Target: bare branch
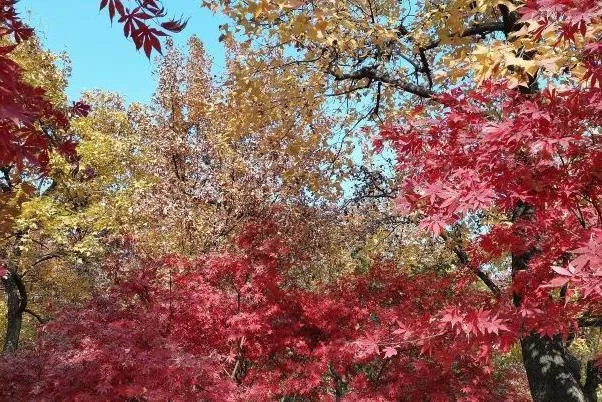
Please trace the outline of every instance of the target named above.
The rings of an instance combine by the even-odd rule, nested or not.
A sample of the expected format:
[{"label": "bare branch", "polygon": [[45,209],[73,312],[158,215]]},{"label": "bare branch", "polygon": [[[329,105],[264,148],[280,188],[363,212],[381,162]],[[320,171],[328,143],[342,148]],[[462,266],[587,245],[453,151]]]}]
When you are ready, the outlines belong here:
[{"label": "bare branch", "polygon": [[419,55],[421,60],[422,66],[421,71],[426,75],[429,85],[429,89],[432,89],[433,85],[432,75],[426,54],[426,51],[420,47],[419,51]]},{"label": "bare branch", "polygon": [[48,320],[41,317],[41,316],[29,309],[25,309],[24,312],[29,314],[38,320],[38,322],[42,324],[46,324],[48,321]]},{"label": "bare branch", "polygon": [[45,261],[55,258],[57,258],[63,255],[63,253],[57,251],[57,252],[50,253],[43,256],[37,259],[32,265],[32,266],[36,266]]},{"label": "bare branch", "polygon": [[372,114],[375,115],[380,118],[379,116],[380,104],[381,98],[382,82],[378,82],[377,89],[376,97],[375,106],[373,109],[373,110]]},{"label": "bare branch", "polygon": [[[495,32],[505,32],[506,27],[504,22],[498,21],[490,21],[492,22],[478,23],[473,25],[465,30],[459,35],[455,36],[461,38],[479,35],[484,35],[489,34]],[[440,40],[438,39],[433,41],[423,48],[424,50],[428,50],[436,48],[440,45]]]},{"label": "bare branch", "polygon": [[336,81],[370,79],[373,81],[384,83],[395,87],[409,93],[425,98],[431,98],[435,93],[428,88],[410,83],[401,79],[393,77],[386,72],[380,73],[377,70],[377,65],[370,65],[351,72],[343,73],[328,68],[327,73],[333,76]]},{"label": "bare branch", "polygon": [[[483,271],[479,269],[475,269],[475,273],[480,280],[497,296],[501,296],[501,290],[493,280]],[[453,250],[461,265],[468,266],[469,260],[467,253],[465,251],[460,245],[457,244],[453,246]],[[449,237],[443,233],[439,236],[445,241],[449,240]]]}]

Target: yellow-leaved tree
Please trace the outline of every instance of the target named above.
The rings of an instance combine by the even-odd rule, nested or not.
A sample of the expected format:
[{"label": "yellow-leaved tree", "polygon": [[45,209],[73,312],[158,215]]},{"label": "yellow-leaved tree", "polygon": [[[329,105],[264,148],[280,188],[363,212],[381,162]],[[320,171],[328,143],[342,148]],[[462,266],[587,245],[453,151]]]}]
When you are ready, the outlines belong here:
[{"label": "yellow-leaved tree", "polygon": [[[69,131],[78,142],[76,159],[51,151],[48,165],[44,171],[17,169],[13,165],[3,166],[1,229],[2,262],[4,267],[3,286],[6,297],[4,324],[4,353],[10,353],[18,347],[22,329],[29,337],[34,327],[32,320],[26,320],[26,328],[22,328],[25,316],[44,323],[56,309],[85,297],[91,284],[102,280],[96,268],[113,235],[124,232],[135,220],[130,208],[136,197],[145,187],[144,173],[137,169],[145,165],[139,162],[145,158],[145,152],[128,119],[120,99],[114,95],[95,93],[86,96],[86,101],[94,108],[94,112],[85,117],[71,116]],[[43,89],[45,98],[58,108],[65,108],[67,101],[65,91],[69,70],[67,60],[42,49],[36,37],[20,44],[11,55],[23,68],[25,82]],[[43,122],[35,122],[44,130],[54,130]]]}]

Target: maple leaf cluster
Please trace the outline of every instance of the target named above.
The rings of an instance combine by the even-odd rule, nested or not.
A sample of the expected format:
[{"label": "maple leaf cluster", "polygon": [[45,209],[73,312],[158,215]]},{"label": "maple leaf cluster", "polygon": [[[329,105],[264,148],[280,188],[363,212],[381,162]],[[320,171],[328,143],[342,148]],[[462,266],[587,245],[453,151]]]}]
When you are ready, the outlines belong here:
[{"label": "maple leaf cluster", "polygon": [[416,120],[404,127],[383,128],[382,139],[390,140],[398,156],[399,168],[407,175],[401,202],[423,216],[421,226],[439,234],[466,218],[483,212],[494,211],[504,217],[491,224],[469,244],[472,268],[477,269],[484,264],[510,254],[520,254],[536,248],[537,254],[531,259],[528,271],[516,273],[513,291],[528,299],[539,300],[549,286],[561,286],[569,282],[576,287],[582,308],[587,309],[585,301],[598,302],[602,294],[599,284],[602,267],[599,260],[600,230],[602,219],[599,196],[601,192],[602,150],[597,129],[601,124],[602,92],[598,87],[560,90],[552,88],[531,96],[507,90],[503,84],[488,83],[477,90],[462,93],[456,91],[439,99],[448,107],[441,118]]},{"label": "maple leaf cluster", "polygon": [[118,23],[123,24],[123,31],[126,38],[131,38],[135,45],[137,50],[142,48],[145,54],[149,59],[153,49],[161,54],[161,47],[160,38],[166,36],[170,33],[175,33],[180,32],[187,26],[187,21],[171,19],[164,19],[167,15],[166,11],[159,0],[101,0],[100,5],[100,9],[108,9],[109,17],[112,22],[116,15],[118,18]]},{"label": "maple leaf cluster", "polygon": [[[517,397],[506,383],[493,377],[492,353],[500,347],[490,338],[511,333],[502,320],[484,309],[464,315],[454,311],[451,306],[486,305],[489,298],[485,292],[470,292],[470,281],[466,275],[440,278],[431,274],[409,277],[396,267],[381,263],[368,273],[313,291],[285,286],[286,270],[290,265],[292,241],[279,238],[277,225],[268,223],[250,224],[237,239],[237,249],[224,254],[207,255],[191,260],[169,255],[156,262],[120,257],[111,265],[111,276],[118,278],[110,293],[96,296],[85,307],[68,309],[44,328],[36,348],[5,360],[0,366],[0,376],[7,381],[1,391],[4,398],[20,395],[33,399],[88,400],[96,398],[162,400],[173,398],[181,400],[259,400],[298,397],[314,400],[336,395],[352,400],[389,400],[403,398],[411,401],[426,395],[433,400]],[[22,370],[11,370],[18,363]]]},{"label": "maple leaf cluster", "polygon": [[535,20],[538,26],[534,33],[534,38],[540,38],[546,30],[557,28],[559,34],[558,41],[576,42],[576,37],[579,33],[583,38],[594,26],[595,21],[599,19],[602,14],[602,10],[598,1],[585,0],[553,1],[545,0],[529,0],[519,9],[523,20]]},{"label": "maple leaf cluster", "polygon": [[[0,166],[17,166],[20,170],[26,165],[44,169],[48,163],[50,149],[54,147],[66,155],[74,155],[74,143],[64,133],[69,125],[69,110],[62,110],[45,98],[45,90],[31,85],[23,81],[23,72],[21,66],[11,59],[11,53],[19,43],[32,37],[35,32],[21,21],[15,9],[16,0],[1,0],[0,5],[0,39],[4,45],[0,47]],[[85,115],[89,109],[82,103],[77,102],[70,111],[75,115]]]}]

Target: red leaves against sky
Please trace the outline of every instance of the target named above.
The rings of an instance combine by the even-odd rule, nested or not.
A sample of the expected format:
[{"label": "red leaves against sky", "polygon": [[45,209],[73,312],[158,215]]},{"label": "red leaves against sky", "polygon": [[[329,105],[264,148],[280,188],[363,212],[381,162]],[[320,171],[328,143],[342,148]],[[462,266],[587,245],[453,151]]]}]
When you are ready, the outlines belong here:
[{"label": "red leaves against sky", "polygon": [[[37,169],[44,169],[48,161],[48,152],[53,147],[66,154],[72,154],[74,146],[64,133],[68,126],[68,117],[65,111],[59,110],[45,98],[43,89],[32,86],[22,81],[23,72],[20,66],[10,58],[10,54],[18,43],[29,38],[33,35],[33,30],[22,23],[14,7],[16,0],[0,0],[0,39],[6,41],[7,45],[0,47],[0,166],[9,167],[15,166],[20,170],[27,166]],[[81,115],[87,112],[86,105],[78,103],[73,110],[74,115]]]},{"label": "red leaves against sky", "polygon": [[[494,305],[487,293],[473,290],[471,276],[440,277],[430,274],[408,277],[396,268],[381,264],[365,275],[359,275],[313,292],[283,284],[291,255],[286,242],[279,238],[275,225],[250,225],[238,241],[238,250],[227,254],[203,256],[193,261],[168,256],[159,262],[116,261],[113,276],[121,279],[108,295],[97,296],[85,307],[66,311],[45,327],[37,348],[0,364],[0,378],[4,378],[3,398],[14,395],[53,400],[121,400],[133,398],[148,400],[278,400],[289,395],[318,401],[338,393],[348,400],[390,401],[424,399],[492,400],[515,397],[503,377],[492,378],[492,353],[503,346],[499,342],[509,336],[506,345],[513,341],[515,325],[489,311]],[[22,370],[10,370],[17,363]]]},{"label": "red leaves against sky", "polygon": [[576,35],[585,36],[586,32],[591,25],[591,22],[600,18],[601,11],[599,2],[592,0],[528,0],[525,5],[519,9],[520,13],[525,20],[537,20],[539,27],[535,32],[535,38],[539,38],[552,21],[559,21],[563,27],[559,41],[575,42]]},{"label": "red leaves against sky", "polygon": [[[508,268],[510,256],[531,255],[527,266],[513,271],[512,285],[505,291],[521,297],[519,312],[528,328],[547,335],[568,333],[580,314],[599,314],[602,297],[602,172],[602,143],[600,133],[602,122],[602,90],[600,86],[602,50],[598,42],[587,44],[583,57],[589,67],[581,86],[559,89],[550,87],[529,95],[507,88],[505,84],[489,82],[476,89],[466,90],[457,89],[438,98],[445,108],[438,117],[415,119],[402,126],[384,127],[376,146],[388,141],[396,152],[399,169],[406,177],[399,201],[406,210],[418,213],[422,218],[421,226],[438,235],[455,225],[471,223],[473,232],[466,247],[471,269],[483,269],[495,265]],[[598,17],[602,11],[591,2],[573,2],[584,11],[564,7],[570,2],[557,2],[545,1],[550,11],[546,13],[542,2],[531,2],[540,17],[549,18],[564,9],[561,24],[576,26],[596,12]],[[551,291],[567,285],[565,297],[550,297]],[[494,219],[484,219],[484,213],[495,215]],[[536,11],[525,9],[527,15]]]},{"label": "red leaves against sky", "polygon": [[150,57],[153,49],[161,54],[161,48],[160,37],[164,37],[171,33],[181,32],[185,27],[188,21],[169,19],[165,19],[167,15],[164,8],[159,0],[101,0],[100,5],[100,9],[108,9],[109,15],[112,22],[116,15],[119,23],[123,25],[124,34],[127,39],[131,37],[137,49],[143,49],[147,57]]}]

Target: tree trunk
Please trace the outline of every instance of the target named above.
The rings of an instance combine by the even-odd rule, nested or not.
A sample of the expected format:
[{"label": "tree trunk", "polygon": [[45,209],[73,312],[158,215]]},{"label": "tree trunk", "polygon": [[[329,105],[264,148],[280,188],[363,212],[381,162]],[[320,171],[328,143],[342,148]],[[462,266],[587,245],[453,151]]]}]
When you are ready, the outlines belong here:
[{"label": "tree trunk", "polygon": [[567,349],[559,336],[549,337],[542,337],[535,333],[521,340],[522,355],[532,397],[535,402],[584,402],[595,401],[595,388],[593,394],[593,400],[588,397],[580,380],[580,363]]},{"label": "tree trunk", "polygon": [[[528,379],[530,391],[534,402],[597,402],[596,390],[600,382],[600,371],[592,362],[588,362],[585,384],[581,383],[581,363],[569,352],[560,334],[552,337],[542,336],[536,333],[532,333],[521,339],[521,347],[523,362]],[[519,271],[528,268],[529,261],[534,254],[533,249],[520,255],[512,254],[512,270],[513,276]],[[514,304],[518,307],[521,302],[520,294],[514,294]]]},{"label": "tree trunk", "polygon": [[602,372],[601,368],[596,364],[599,363],[595,360],[591,360],[587,363],[586,372],[586,378],[585,383],[583,389],[586,401],[589,402],[597,402],[597,390],[600,384],[602,384]]},{"label": "tree trunk", "polygon": [[23,316],[25,310],[27,305],[27,298],[23,284],[18,274],[9,271],[2,279],[4,290],[6,294],[7,306],[7,326],[5,339],[3,349],[3,354],[10,354],[17,350],[19,342]]}]

